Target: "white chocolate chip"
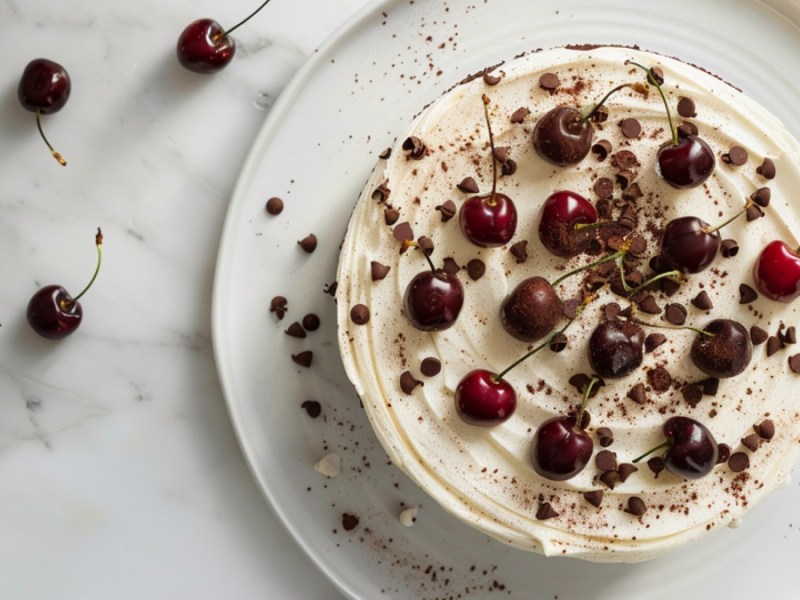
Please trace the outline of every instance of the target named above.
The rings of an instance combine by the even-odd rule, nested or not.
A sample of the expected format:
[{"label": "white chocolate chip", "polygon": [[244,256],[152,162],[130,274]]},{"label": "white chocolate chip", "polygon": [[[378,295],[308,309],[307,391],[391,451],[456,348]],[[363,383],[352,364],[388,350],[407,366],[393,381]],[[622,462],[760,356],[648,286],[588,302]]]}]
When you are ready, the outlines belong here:
[{"label": "white chocolate chip", "polygon": [[319,473],[327,477],[332,478],[338,476],[341,470],[341,464],[339,454],[331,453],[325,456],[314,465],[314,469]]},{"label": "white chocolate chip", "polygon": [[413,526],[416,521],[416,518],[418,509],[415,507],[409,507],[401,512],[399,519],[402,524],[407,527]]}]

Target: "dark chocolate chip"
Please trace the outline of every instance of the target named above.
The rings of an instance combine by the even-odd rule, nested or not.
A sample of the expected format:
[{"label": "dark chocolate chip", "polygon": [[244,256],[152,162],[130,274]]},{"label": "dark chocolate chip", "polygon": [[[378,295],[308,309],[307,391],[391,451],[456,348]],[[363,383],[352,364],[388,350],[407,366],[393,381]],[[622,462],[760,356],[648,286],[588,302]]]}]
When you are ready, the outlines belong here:
[{"label": "dark chocolate chip", "polygon": [[299,246],[307,253],[312,253],[316,248],[318,243],[317,238],[314,234],[310,234],[303,239],[298,241]]},{"label": "dark chocolate chip", "polygon": [[513,112],[510,118],[511,122],[515,124],[519,124],[523,123],[526,117],[530,114],[530,110],[525,107],[520,107]]},{"label": "dark chocolate chip", "polygon": [[684,118],[692,118],[696,116],[696,109],[694,101],[688,97],[683,96],[679,98],[677,106],[677,111],[680,116]]},{"label": "dark chocolate chip", "polygon": [[379,154],[379,158],[385,160],[391,157],[392,148],[391,147],[387,147]]},{"label": "dark chocolate chip", "polygon": [[479,187],[476,182],[474,178],[470,177],[466,177],[456,186],[459,190],[465,193],[479,193]]},{"label": "dark chocolate chip", "polygon": [[328,284],[324,284],[323,289],[323,293],[330,295],[335,297],[338,286],[338,281],[334,281]]},{"label": "dark chocolate chip", "polygon": [[528,242],[525,240],[521,240],[511,245],[509,250],[512,255],[517,263],[522,263],[526,261],[528,257],[527,250],[527,246]]},{"label": "dark chocolate chip", "polygon": [[471,259],[467,264],[467,274],[474,282],[481,278],[484,274],[486,269],[485,265],[483,261],[479,259]]},{"label": "dark chocolate chip", "polygon": [[661,333],[655,332],[647,335],[645,339],[645,351],[649,353],[656,349],[656,348],[664,343],[667,339],[665,335]]},{"label": "dark chocolate chip", "polygon": [[639,382],[633,386],[627,394],[628,398],[629,398],[638,404],[643,405],[645,404],[647,399],[646,397],[645,388],[643,383]]},{"label": "dark chocolate chip", "polygon": [[747,150],[738,145],[734,145],[729,149],[728,153],[722,155],[723,162],[737,166],[743,165],[747,162],[748,156]]},{"label": "dark chocolate chip", "polygon": [[753,433],[748,435],[741,439],[742,445],[752,452],[755,452],[759,447],[761,443],[761,437],[757,433]]},{"label": "dark chocolate chip", "polygon": [[512,175],[516,172],[517,168],[517,164],[514,160],[509,158],[501,164],[501,174],[504,176],[508,176]]},{"label": "dark chocolate chip", "polygon": [[771,192],[770,188],[766,187],[761,187],[752,194],[750,198],[757,204],[762,207],[768,207],[771,197]]},{"label": "dark chocolate chip", "polygon": [[623,200],[633,201],[637,200],[643,196],[643,193],[640,186],[637,182],[633,182],[628,185],[624,188],[622,195]]},{"label": "dark chocolate chip", "polygon": [[308,416],[312,418],[317,418],[321,413],[321,405],[318,401],[310,400],[306,400],[301,404],[301,408],[305,410]]},{"label": "dark chocolate chip", "polygon": [[366,305],[362,304],[356,304],[351,308],[350,313],[350,317],[353,322],[357,325],[364,325],[369,321],[370,317],[370,313],[369,309]]},{"label": "dark chocolate chip", "polygon": [[431,377],[435,376],[440,373],[441,369],[441,363],[439,359],[435,357],[425,357],[421,362],[420,367],[421,373],[427,377]]},{"label": "dark chocolate chip", "polygon": [[390,270],[390,267],[376,261],[371,261],[371,277],[373,281],[383,280],[388,274]]},{"label": "dark chocolate chip", "polygon": [[640,164],[636,156],[632,151],[625,149],[618,151],[612,155],[612,164],[616,167],[622,170],[627,170],[640,165]]},{"label": "dark chocolate chip", "polygon": [[750,222],[756,220],[764,216],[764,212],[759,205],[754,204],[747,207],[745,213],[747,222]]},{"label": "dark chocolate chip", "polygon": [[499,146],[494,148],[493,153],[494,158],[501,164],[506,162],[509,158],[509,147],[505,146]]},{"label": "dark chocolate chip", "polygon": [[549,347],[551,351],[557,353],[563,351],[566,347],[568,343],[568,339],[566,335],[562,332],[556,332],[551,338],[549,343]]},{"label": "dark chocolate chip", "polygon": [[638,467],[631,463],[623,463],[619,465],[617,470],[620,476],[621,483],[623,483],[634,473],[638,471]]},{"label": "dark chocolate chip", "polygon": [[483,75],[483,79],[486,84],[490,86],[496,85],[500,82],[501,78],[500,76],[492,74],[486,71]]},{"label": "dark chocolate chip", "polygon": [[320,318],[316,314],[310,313],[303,317],[302,324],[303,328],[307,331],[316,331],[320,326]]},{"label": "dark chocolate chip", "polygon": [[602,503],[604,493],[603,490],[594,490],[592,491],[588,491],[583,494],[584,499],[596,508],[600,507]]},{"label": "dark chocolate chip", "polygon": [[671,387],[672,379],[667,369],[661,366],[657,366],[647,371],[647,380],[653,390],[660,393],[666,391]]},{"label": "dark chocolate chip", "polygon": [[680,136],[685,137],[692,135],[697,136],[699,132],[697,127],[694,123],[683,121],[678,124],[677,128]]},{"label": "dark chocolate chip", "polygon": [[603,471],[599,476],[598,479],[605,485],[610,489],[614,489],[616,485],[620,482],[620,477],[619,473],[615,470],[611,470],[607,471]]},{"label": "dark chocolate chip", "polygon": [[647,509],[646,505],[643,500],[639,497],[635,496],[631,496],[628,500],[626,511],[627,512],[635,516],[641,516],[645,513]]},{"label": "dark chocolate chip", "polygon": [[758,298],[758,294],[756,290],[748,285],[743,283],[739,284],[739,304],[748,304],[754,301]]},{"label": "dark chocolate chip", "polygon": [[595,464],[600,471],[612,471],[617,469],[617,460],[614,452],[607,450],[602,450],[595,455]]},{"label": "dark chocolate chip", "polygon": [[559,516],[559,513],[554,510],[550,503],[546,502],[540,502],[536,514],[536,520],[545,520],[557,517]]},{"label": "dark chocolate chip", "polygon": [[461,268],[455,260],[451,257],[447,257],[443,259],[442,270],[451,275],[456,274]]},{"label": "dark chocolate chip", "polygon": [[796,326],[789,326],[783,333],[779,334],[782,341],[786,344],[796,344],[797,340]]},{"label": "dark chocolate chip", "polygon": [[539,86],[543,89],[548,91],[552,93],[559,87],[560,83],[560,78],[554,73],[548,72],[541,75],[539,79]]},{"label": "dark chocolate chip", "polygon": [[759,345],[765,342],[769,337],[768,332],[758,326],[754,325],[750,329],[750,337],[753,345]]},{"label": "dark chocolate chip", "polygon": [[695,407],[702,399],[703,395],[702,387],[696,383],[691,383],[681,387],[681,393],[684,399],[691,407]]},{"label": "dark chocolate chip", "polygon": [[649,458],[646,464],[653,473],[656,479],[662,470],[663,471],[665,467],[665,463],[663,458],[659,456]]},{"label": "dark chocolate chip", "polygon": [[288,336],[299,338],[306,338],[306,331],[299,322],[295,321],[288,328],[285,332]]},{"label": "dark chocolate chip", "polygon": [[761,165],[757,167],[756,172],[766,179],[770,180],[774,178],[776,174],[776,168],[774,163],[772,159],[766,157]]},{"label": "dark chocolate chip", "polygon": [[590,118],[593,123],[603,123],[608,120],[609,114],[606,108],[601,106],[595,109]]},{"label": "dark chocolate chip", "polygon": [[800,354],[795,354],[789,357],[788,362],[790,368],[792,372],[800,374]]},{"label": "dark chocolate chip", "polygon": [[400,377],[400,387],[403,392],[407,394],[411,394],[416,387],[424,384],[418,380],[408,371],[404,371]]},{"label": "dark chocolate chip", "polygon": [[728,460],[728,465],[731,470],[732,471],[737,473],[746,470],[750,465],[749,458],[747,454],[743,452],[734,452]]},{"label": "dark chocolate chip", "polygon": [[698,384],[702,389],[702,394],[710,396],[716,396],[719,388],[719,384],[720,380],[715,377],[709,377],[698,382]]},{"label": "dark chocolate chip", "polygon": [[284,207],[284,203],[282,199],[277,197],[272,197],[267,200],[265,208],[267,213],[274,216],[279,214],[283,211]]},{"label": "dark chocolate chip", "polygon": [[612,430],[607,427],[599,427],[596,431],[601,447],[607,447],[611,445],[614,441],[613,434]]},{"label": "dark chocolate chip", "polygon": [[720,252],[724,258],[731,258],[737,255],[739,250],[738,244],[735,240],[731,239],[726,239],[721,241],[720,248]]},{"label": "dark chocolate chip", "polygon": [[384,208],[384,220],[387,226],[391,226],[395,224],[399,218],[400,214],[399,210],[391,207]]},{"label": "dark chocolate chip", "polygon": [[415,160],[419,160],[425,156],[427,149],[421,139],[415,136],[412,136],[405,139],[401,147],[407,152],[408,157]]},{"label": "dark chocolate chip", "polygon": [[770,440],[774,437],[775,431],[775,427],[774,422],[770,419],[766,419],[754,427],[756,432],[762,439],[766,440]]},{"label": "dark chocolate chip", "polygon": [[[784,347],[784,346],[780,339],[776,336],[769,336],[767,340],[767,348],[766,352],[768,357],[771,356]],[[791,358],[790,360],[790,367],[791,365]]]},{"label": "dark chocolate chip", "polygon": [[[580,394],[583,394],[587,386],[592,382],[593,378],[584,373],[578,373],[571,376],[568,381]],[[588,397],[590,398],[594,397],[598,392],[601,387],[603,387],[604,383],[601,379],[598,379],[592,387]]]},{"label": "dark chocolate chip", "polygon": [[276,296],[271,299],[269,311],[275,313],[277,318],[280,320],[284,318],[285,314],[288,309],[288,302],[286,298],[282,296]]},{"label": "dark chocolate chip", "polygon": [[423,251],[425,255],[430,256],[434,249],[434,245],[432,239],[426,236],[422,236],[417,240],[418,248]]},{"label": "dark chocolate chip", "polygon": [[729,459],[731,455],[731,450],[729,445],[721,442],[718,446],[718,453],[717,464],[726,463]]},{"label": "dark chocolate chip", "polygon": [[351,531],[356,528],[359,524],[359,518],[353,514],[344,513],[342,516],[342,527],[347,531]]},{"label": "dark chocolate chip", "polygon": [[669,303],[665,308],[665,317],[668,322],[674,325],[682,325],[685,323],[687,315],[687,309],[681,303]]},{"label": "dark chocolate chip", "polygon": [[611,302],[603,306],[603,311],[605,320],[609,321],[613,321],[617,320],[618,316],[621,311],[621,308],[619,304],[615,302]]},{"label": "dark chocolate chip", "polygon": [[602,139],[597,142],[591,146],[591,152],[596,155],[598,160],[601,161],[605,160],[611,151],[612,147],[611,143],[606,139]]},{"label": "dark chocolate chip", "polygon": [[598,198],[603,199],[610,198],[613,194],[614,185],[612,180],[606,177],[601,177],[594,183],[593,189]]},{"label": "dark chocolate chip", "polygon": [[620,123],[621,131],[626,138],[636,138],[640,135],[641,131],[641,125],[639,121],[634,118],[631,117],[623,119]]},{"label": "dark chocolate chip", "polygon": [[661,308],[658,305],[655,299],[651,294],[647,294],[638,304],[639,309],[643,312],[650,314],[658,314],[661,312]]},{"label": "dark chocolate chip", "polygon": [[292,354],[291,357],[294,362],[299,365],[307,368],[311,366],[313,357],[313,351],[303,351],[295,355],[296,354]]},{"label": "dark chocolate chip", "polygon": [[393,234],[396,240],[403,242],[410,241],[414,240],[414,235],[413,230],[409,222],[404,222],[395,226],[393,230]]},{"label": "dark chocolate chip", "polygon": [[704,289],[691,300],[691,304],[697,308],[703,310],[710,310],[713,308],[713,304],[708,294]]},{"label": "dark chocolate chip", "polygon": [[371,196],[373,200],[375,200],[380,203],[380,202],[384,202],[387,200],[391,193],[385,182],[374,189]]},{"label": "dark chocolate chip", "polygon": [[440,212],[442,222],[446,222],[450,220],[456,214],[457,210],[455,202],[451,200],[447,200],[446,202],[434,208]]}]

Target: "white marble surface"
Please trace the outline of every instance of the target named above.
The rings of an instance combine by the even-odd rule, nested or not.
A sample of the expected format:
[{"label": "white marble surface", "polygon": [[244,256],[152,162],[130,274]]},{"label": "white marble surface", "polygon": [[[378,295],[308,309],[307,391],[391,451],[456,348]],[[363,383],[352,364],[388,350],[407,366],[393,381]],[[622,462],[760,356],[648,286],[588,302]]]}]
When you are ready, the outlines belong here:
[{"label": "white marble surface", "polygon": [[[243,161],[270,105],[304,60],[328,35],[367,2],[363,0],[276,0],[235,34],[239,52],[228,69],[209,77],[184,71],[175,60],[175,43],[182,28],[195,18],[210,17],[230,26],[253,9],[259,2],[72,0],[68,2],[1,0],[0,33],[4,41],[0,81],[0,389],[0,597],[77,599],[206,598],[341,598],[283,530],[253,482],[232,430],[215,370],[210,335],[211,288],[223,217]],[[42,285],[57,282],[76,294],[90,277],[95,261],[94,233],[98,226],[104,230],[104,262],[98,281],[82,301],[85,319],[75,335],[56,343],[38,338],[25,321],[27,299]],[[54,59],[66,67],[73,81],[72,96],[63,111],[44,118],[45,131],[70,164],[63,168],[53,160],[37,135],[33,114],[19,106],[15,89],[27,61],[39,57]]]}]

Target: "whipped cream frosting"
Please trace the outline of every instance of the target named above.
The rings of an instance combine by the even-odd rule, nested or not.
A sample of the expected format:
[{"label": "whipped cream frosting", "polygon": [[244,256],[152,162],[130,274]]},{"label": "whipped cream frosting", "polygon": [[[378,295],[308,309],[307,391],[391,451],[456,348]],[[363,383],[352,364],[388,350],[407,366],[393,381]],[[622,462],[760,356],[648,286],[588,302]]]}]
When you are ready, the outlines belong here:
[{"label": "whipped cream frosting", "polygon": [[[723,526],[734,524],[766,495],[787,482],[800,449],[800,402],[793,391],[800,379],[789,367],[788,357],[797,352],[790,344],[768,357],[765,343],[754,346],[752,362],[740,376],[720,380],[717,392],[690,405],[681,387],[707,378],[688,358],[694,331],[645,328],[667,337],[633,374],[607,381],[588,405],[595,457],[603,448],[616,454],[617,463],[628,463],[663,440],[662,425],[669,416],[684,415],[698,420],[750,466],[736,472],[724,462],[702,479],[686,481],[665,470],[656,475],[643,460],[636,471],[612,488],[602,483],[594,458],[575,478],[558,482],[541,478],[531,466],[532,439],[538,424],[579,407],[581,395],[568,381],[576,373],[592,374],[586,344],[607,303],[630,304],[604,286],[568,329],[568,346],[559,354],[545,348],[505,376],[519,395],[515,415],[495,428],[466,425],[455,412],[454,391],[462,377],[476,367],[499,372],[532,347],[505,332],[498,316],[502,301],[519,281],[537,274],[549,280],[592,259],[584,255],[565,260],[549,254],[537,237],[541,204],[553,191],[568,189],[596,202],[595,182],[603,176],[615,181],[614,152],[629,149],[640,163],[633,167],[642,196],[636,200],[638,230],[647,242],[641,271],[648,273],[647,259],[659,253],[659,231],[669,219],[690,214],[717,225],[739,210],[756,188],[770,187],[771,201],[762,219],[740,218],[723,228],[721,236],[738,241],[739,253],[728,259],[719,254],[709,269],[688,277],[673,295],[655,292],[657,304],[680,303],[687,309],[686,324],[701,327],[714,318],[731,318],[775,335],[781,326],[796,325],[800,301],[788,305],[762,297],[740,304],[740,283],[754,287],[752,266],[765,244],[777,238],[796,248],[800,243],[800,212],[794,197],[800,187],[800,146],[777,118],[724,81],[684,62],[627,47],[540,50],[511,60],[454,87],[415,118],[388,157],[379,161],[355,208],[340,254],[337,293],[340,355],[380,441],[393,462],[448,511],[491,536],[516,547],[549,555],[567,555],[595,561],[636,561],[648,559]],[[595,126],[594,140],[608,139],[613,151],[602,161],[594,152],[577,165],[556,168],[535,153],[530,140],[537,118],[556,105],[588,106],[616,84],[645,81],[645,72],[625,64],[626,59],[663,69],[665,94],[674,112],[680,96],[693,99],[697,115],[688,119],[716,153],[717,165],[710,179],[699,188],[677,191],[656,174],[656,151],[671,137],[663,103],[654,87],[646,94],[623,88],[606,103],[609,119]],[[499,178],[497,190],[514,199],[518,213],[517,232],[507,247],[482,249],[465,239],[456,217],[445,221],[439,206],[452,199],[457,209],[469,195],[456,187],[466,177],[473,177],[483,194],[492,187],[492,164],[481,95],[487,94],[495,146],[507,148],[517,171]],[[419,332],[403,314],[402,297],[411,277],[428,268],[421,251],[402,251],[394,228],[408,222],[415,239],[425,235],[433,241],[432,261],[441,266],[449,258],[462,268],[457,274],[464,287],[464,305],[454,327],[438,332]],[[752,450],[741,443],[766,418],[775,424],[775,435]],[[662,366],[673,380],[667,391],[655,391],[648,373]],[[732,165],[721,158],[734,144],[747,150],[746,164]],[[575,296],[583,278],[575,275],[556,288],[563,299]],[[618,123],[631,116],[643,127],[637,138],[625,138]],[[412,135],[425,145],[424,156],[415,160],[402,145]],[[556,73],[561,84],[551,92],[538,85],[541,74]],[[766,157],[774,162],[777,175],[769,181],[756,171]],[[465,267],[474,258],[486,264],[480,279],[471,278]],[[690,301],[704,289],[714,306],[700,311]],[[639,382],[645,386],[645,403],[633,402],[628,393]],[[610,428],[614,442],[601,449],[597,429]],[[520,262],[509,246],[525,240],[527,258]],[[420,366],[424,359],[437,358],[442,370],[434,374]],[[602,489],[602,504],[595,508],[583,493]],[[372,277],[372,263],[390,267],[382,279]],[[396,225],[386,225],[386,208],[400,212]],[[663,315],[639,314],[640,319],[664,325]],[[350,310],[358,303],[368,308],[368,320],[363,310],[354,321]]]}]

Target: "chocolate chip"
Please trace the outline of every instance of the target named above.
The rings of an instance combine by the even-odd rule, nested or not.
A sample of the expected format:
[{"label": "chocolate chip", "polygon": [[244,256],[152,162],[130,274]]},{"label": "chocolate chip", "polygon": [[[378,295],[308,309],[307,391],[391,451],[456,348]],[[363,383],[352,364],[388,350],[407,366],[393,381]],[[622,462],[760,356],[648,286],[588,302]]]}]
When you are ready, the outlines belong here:
[{"label": "chocolate chip", "polygon": [[414,235],[413,230],[409,222],[404,222],[395,226],[393,230],[393,235],[395,239],[401,242],[411,241],[414,240]]},{"label": "chocolate chip", "polygon": [[456,261],[451,257],[447,257],[443,259],[442,270],[446,273],[451,275],[455,275],[459,270],[460,272],[460,267]]},{"label": "chocolate chip", "polygon": [[430,256],[434,249],[434,245],[432,239],[426,236],[422,236],[417,240],[418,248],[423,251],[425,255]]},{"label": "chocolate chip", "polygon": [[721,241],[720,248],[720,252],[724,258],[731,258],[737,255],[739,250],[738,244],[735,240],[731,239],[726,239]]},{"label": "chocolate chip", "polygon": [[658,305],[654,297],[650,294],[647,294],[638,304],[638,306],[641,311],[650,314],[658,314],[661,312],[661,308]]},{"label": "chocolate chip", "polygon": [[748,435],[741,439],[742,445],[746,447],[749,451],[755,452],[759,447],[761,443],[761,437],[757,433],[753,433]]},{"label": "chocolate chip", "polygon": [[628,398],[629,398],[638,404],[643,405],[645,404],[647,399],[646,396],[644,384],[640,382],[634,385],[627,394]]},{"label": "chocolate chip", "polygon": [[402,149],[406,151],[409,158],[416,160],[423,158],[426,155],[427,149],[421,139],[415,136],[407,137],[402,144]]},{"label": "chocolate chip", "polygon": [[692,135],[697,136],[699,132],[697,126],[690,122],[682,121],[677,125],[678,132],[680,137],[686,137]]},{"label": "chocolate chip", "polygon": [[527,246],[528,242],[525,240],[521,240],[511,245],[510,249],[510,253],[514,256],[515,260],[518,264],[526,261],[528,257],[527,250]]},{"label": "chocolate chip", "polygon": [[683,96],[679,98],[677,106],[677,111],[680,116],[684,118],[692,118],[696,116],[696,109],[694,101],[688,97]]},{"label": "chocolate chip", "polygon": [[750,466],[749,458],[747,454],[743,452],[736,452],[731,455],[728,461],[728,465],[731,471],[738,473],[743,471]]},{"label": "chocolate chip", "polygon": [[771,197],[771,192],[770,188],[766,187],[761,187],[754,192],[750,197],[755,203],[762,207],[768,207]]},{"label": "chocolate chip", "polygon": [[790,368],[792,372],[800,374],[800,354],[795,354],[789,357],[788,362]]},{"label": "chocolate chip", "polygon": [[696,383],[691,383],[681,387],[681,393],[684,399],[691,407],[695,407],[702,399],[703,395],[703,391],[700,385]]},{"label": "chocolate chip", "polygon": [[323,293],[330,295],[335,297],[338,286],[338,281],[334,281],[331,283],[323,285]]},{"label": "chocolate chip", "polygon": [[517,168],[517,164],[514,160],[509,158],[502,163],[501,168],[501,174],[504,176],[508,176],[512,175],[516,172]]},{"label": "chocolate chip", "polygon": [[620,481],[620,477],[619,473],[615,470],[609,470],[601,473],[598,478],[601,482],[609,488],[613,490]]},{"label": "chocolate chip", "polygon": [[774,437],[775,431],[775,427],[774,422],[770,419],[766,419],[754,427],[755,431],[762,439],[766,440],[770,440]]},{"label": "chocolate chip", "polygon": [[562,332],[556,332],[551,338],[549,343],[549,347],[551,351],[557,353],[563,351],[566,347],[568,343],[568,339],[566,335]]},{"label": "chocolate chip", "polygon": [[390,270],[390,267],[376,261],[371,261],[370,265],[371,267],[371,279],[374,281],[382,280],[387,276]]},{"label": "chocolate chip", "polygon": [[500,76],[492,74],[486,71],[483,75],[483,79],[486,84],[490,86],[496,85],[500,82],[501,78]]},{"label": "chocolate chip", "polygon": [[747,222],[750,222],[756,220],[764,216],[764,212],[759,205],[754,204],[747,207],[745,213]]},{"label": "chocolate chip", "polygon": [[526,117],[530,114],[530,110],[525,107],[520,107],[513,112],[510,118],[511,122],[515,124],[519,124],[523,123]]},{"label": "chocolate chip", "polygon": [[411,394],[416,387],[424,384],[415,378],[411,373],[412,372],[406,370],[401,374],[400,379],[400,387],[403,392],[407,394]]},{"label": "chocolate chip", "polygon": [[[780,339],[776,336],[769,336],[767,340],[767,348],[766,352],[768,357],[771,356],[784,347],[784,346]],[[791,365],[791,357],[790,359],[790,367]]]},{"label": "chocolate chip", "polygon": [[588,491],[583,494],[584,499],[596,508],[600,507],[602,503],[604,492],[601,490],[594,490],[592,491]]},{"label": "chocolate chip", "polygon": [[479,259],[472,259],[466,264],[467,272],[468,276],[474,281],[479,280],[485,273],[486,268],[484,262]]},{"label": "chocolate chip", "polygon": [[342,514],[342,527],[347,531],[351,531],[357,527],[360,522],[358,517],[347,513]]},{"label": "chocolate chip", "polygon": [[603,123],[608,120],[609,113],[605,107],[602,106],[595,109],[590,118],[593,123]]},{"label": "chocolate chip", "polygon": [[559,87],[560,83],[560,78],[554,73],[548,72],[541,75],[539,79],[539,86],[543,89],[552,93]]},{"label": "chocolate chip", "polygon": [[305,410],[307,414],[310,418],[317,418],[321,413],[321,406],[319,402],[311,400],[306,400],[301,404],[301,408]]},{"label": "chocolate chip", "polygon": [[275,296],[270,303],[270,312],[275,313],[277,318],[280,320],[284,318],[285,314],[288,309],[288,302],[286,298],[282,296]]},{"label": "chocolate chip", "polygon": [[635,201],[642,197],[643,193],[640,186],[637,182],[633,182],[628,185],[624,188],[622,195],[623,200]]},{"label": "chocolate chip", "polygon": [[704,289],[691,300],[691,304],[697,308],[703,310],[710,310],[713,308],[713,304],[708,294]]},{"label": "chocolate chip", "polygon": [[493,154],[494,158],[501,164],[506,162],[509,158],[509,147],[505,146],[494,147]]},{"label": "chocolate chip", "polygon": [[617,469],[617,462],[616,455],[612,452],[608,450],[602,450],[595,455],[595,464],[600,471],[612,471]]},{"label": "chocolate chip", "polygon": [[676,303],[669,303],[665,308],[665,317],[668,322],[674,325],[682,325],[685,323],[687,315],[687,309],[682,304]]},{"label": "chocolate chip", "polygon": [[763,162],[758,168],[757,166],[756,172],[766,179],[770,180],[774,178],[776,174],[776,168],[774,163],[772,159],[765,157]]},{"label": "chocolate chip", "polygon": [[769,337],[768,332],[758,326],[754,325],[750,329],[750,334],[751,342],[755,345],[759,345],[765,342]]},{"label": "chocolate chip", "polygon": [[797,341],[796,326],[790,326],[783,332],[778,335],[785,344],[795,344]]},{"label": "chocolate chip", "polygon": [[611,143],[606,139],[602,139],[597,142],[591,146],[591,152],[597,156],[597,160],[601,161],[605,160],[611,151],[612,147]]},{"label": "chocolate chip", "polygon": [[623,463],[619,465],[617,470],[620,476],[621,483],[623,483],[634,473],[638,471],[638,467],[631,463]]},{"label": "chocolate chip", "polygon": [[717,464],[726,463],[729,459],[731,455],[731,451],[730,446],[724,443],[720,443],[718,446],[718,453]]},{"label": "chocolate chip", "polygon": [[656,348],[664,343],[667,339],[665,335],[660,333],[655,332],[647,335],[645,339],[645,351],[649,353],[656,349]]},{"label": "chocolate chip", "polygon": [[288,328],[285,332],[288,336],[299,338],[306,338],[306,331],[299,322],[295,321]]},{"label": "chocolate chip", "polygon": [[626,512],[627,512],[635,516],[641,516],[645,513],[647,509],[646,505],[640,497],[632,496],[628,499]]},{"label": "chocolate chip", "polygon": [[611,302],[603,306],[604,317],[608,321],[613,321],[617,320],[618,316],[621,311],[621,308],[619,304],[615,302]]},{"label": "chocolate chip", "polygon": [[392,148],[391,147],[387,147],[379,154],[379,158],[385,160],[391,157]]},{"label": "chocolate chip", "polygon": [[386,201],[391,193],[385,182],[374,189],[371,196],[373,200],[375,200],[380,203]]},{"label": "chocolate chip", "polygon": [[303,239],[298,241],[298,243],[303,250],[308,253],[312,253],[316,249],[317,245],[317,238],[314,234],[310,234]]},{"label": "chocolate chip", "polygon": [[603,199],[610,198],[613,194],[614,185],[612,180],[606,177],[601,177],[594,183],[593,189],[598,198]]},{"label": "chocolate chip", "polygon": [[284,207],[284,203],[282,199],[277,197],[272,197],[267,200],[265,208],[267,213],[274,216],[279,214],[283,211]]},{"label": "chocolate chip", "polygon": [[302,324],[303,328],[307,331],[316,331],[320,326],[320,318],[316,314],[310,313],[303,317]]},{"label": "chocolate chip", "polygon": [[599,427],[596,431],[601,447],[607,447],[611,445],[614,441],[613,434],[612,430],[607,427]]},{"label": "chocolate chip", "polygon": [[667,369],[661,366],[657,366],[647,372],[647,378],[649,383],[653,390],[660,393],[666,391],[670,388],[672,381],[671,377]]},{"label": "chocolate chip", "polygon": [[634,153],[629,150],[624,149],[617,152],[612,155],[612,164],[616,167],[622,170],[630,169],[640,164]]},{"label": "chocolate chip", "polygon": [[456,186],[459,190],[465,193],[479,193],[479,187],[476,182],[474,178],[470,177],[466,177]]},{"label": "chocolate chip", "polygon": [[370,317],[370,313],[369,309],[366,305],[362,304],[356,304],[351,308],[350,313],[350,317],[353,322],[357,325],[364,325],[369,321]]},{"label": "chocolate chip", "polygon": [[699,384],[702,389],[703,395],[714,396],[717,394],[719,386],[719,379],[715,377],[709,377],[698,382],[698,386]]},{"label": "chocolate chip", "polygon": [[442,204],[435,207],[436,210],[440,212],[442,222],[447,222],[455,215],[457,211],[455,203],[451,200],[447,200],[446,202]]},{"label": "chocolate chip", "polygon": [[395,224],[399,220],[400,214],[399,210],[392,207],[388,207],[384,209],[384,221],[387,226],[391,226]]},{"label": "chocolate chip", "polygon": [[313,357],[313,351],[303,351],[297,354],[292,354],[291,357],[294,362],[299,365],[307,368],[311,366]]},{"label": "chocolate chip", "polygon": [[[619,225],[627,229],[632,230],[636,228],[637,224],[636,214],[633,208],[629,206],[625,206],[622,211],[618,220]],[[646,240],[641,236],[636,236],[631,239],[629,250],[634,256],[642,255],[646,248]]]},{"label": "chocolate chip", "polygon": [[721,155],[722,162],[736,166],[739,166],[743,164],[747,161],[747,151],[743,148],[739,146],[732,146],[728,152]]},{"label": "chocolate chip", "polygon": [[623,119],[620,123],[621,131],[626,138],[636,138],[640,135],[641,131],[641,125],[639,121],[634,118],[631,117]]},{"label": "chocolate chip", "polygon": [[619,185],[621,189],[625,190],[628,188],[635,178],[635,173],[628,169],[623,169],[616,173],[615,178],[616,183]]},{"label": "chocolate chip", "polygon": [[536,520],[545,520],[557,517],[559,516],[559,513],[554,510],[550,503],[546,502],[540,502],[536,514]]},{"label": "chocolate chip", "polygon": [[646,464],[653,473],[656,478],[663,471],[665,467],[665,463],[663,458],[659,456],[649,458]]},{"label": "chocolate chip", "polygon": [[739,285],[739,304],[748,304],[754,301],[758,298],[758,294],[755,289],[746,284],[743,283]]},{"label": "chocolate chip", "polygon": [[[592,382],[593,378],[584,373],[578,373],[571,376],[568,381],[580,394],[583,394],[587,386]],[[592,387],[589,396],[591,398],[595,396],[600,388],[605,384],[602,380],[598,380]]]},{"label": "chocolate chip", "polygon": [[440,373],[441,369],[441,363],[439,359],[435,357],[426,357],[421,361],[420,365],[420,369],[423,375],[427,377],[431,377],[435,376]]}]

